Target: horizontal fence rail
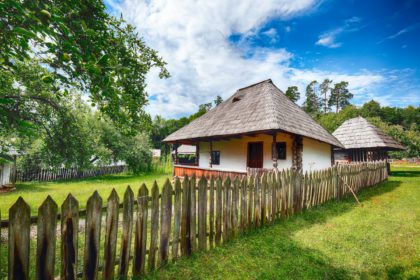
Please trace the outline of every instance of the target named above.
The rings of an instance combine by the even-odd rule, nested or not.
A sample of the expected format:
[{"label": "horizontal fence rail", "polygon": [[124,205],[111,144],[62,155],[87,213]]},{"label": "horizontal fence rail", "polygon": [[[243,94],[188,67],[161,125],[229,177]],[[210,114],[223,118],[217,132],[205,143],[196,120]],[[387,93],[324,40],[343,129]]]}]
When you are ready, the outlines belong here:
[{"label": "horizontal fence rail", "polygon": [[127,169],[125,165],[119,165],[115,166],[105,166],[95,167],[91,169],[85,170],[79,170],[75,168],[66,168],[46,169],[42,169],[34,172],[17,170],[14,174],[11,174],[11,177],[14,178],[14,182],[45,181],[51,181],[73,179],[78,179],[99,176],[105,175],[122,173]]},{"label": "horizontal fence rail", "polygon": [[[19,198],[9,211],[9,219],[1,224],[8,227],[7,243],[1,244],[0,253],[3,249],[8,251],[7,263],[0,263],[1,273],[9,279],[75,279],[81,277],[85,279],[110,279],[131,276],[140,276],[182,256],[189,256],[196,251],[207,250],[220,245],[251,229],[269,225],[280,219],[303,211],[332,199],[339,199],[350,193],[349,186],[355,192],[386,180],[388,175],[385,162],[371,162],[337,166],[327,169],[303,174],[292,170],[274,171],[256,175],[222,179],[213,177],[207,178],[185,177],[182,181],[176,177],[173,184],[168,179],[161,189],[155,182],[150,190],[144,184],[135,193],[129,186],[121,199],[114,189],[107,200],[103,200],[96,191],[89,199],[85,210],[81,211],[77,200],[70,193],[60,208],[49,196],[40,207],[37,218],[30,217],[30,208],[23,199]],[[36,238],[32,236],[33,227],[36,227]]]}]

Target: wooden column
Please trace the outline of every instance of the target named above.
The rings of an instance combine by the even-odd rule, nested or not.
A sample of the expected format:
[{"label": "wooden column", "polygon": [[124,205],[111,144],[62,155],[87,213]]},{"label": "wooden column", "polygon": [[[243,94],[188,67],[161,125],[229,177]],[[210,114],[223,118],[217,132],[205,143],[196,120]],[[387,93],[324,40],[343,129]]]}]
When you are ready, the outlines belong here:
[{"label": "wooden column", "polygon": [[278,155],[277,148],[276,133],[272,135],[272,152],[273,168],[276,169],[277,169],[278,163]]},{"label": "wooden column", "polygon": [[176,142],[175,147],[175,161],[174,159],[175,164],[178,164],[178,146],[179,146]]},{"label": "wooden column", "polygon": [[302,172],[302,163],[303,143],[303,137],[299,135],[295,135],[293,136],[292,149],[292,169],[300,172],[301,170]]},{"label": "wooden column", "polygon": [[213,148],[212,141],[210,141],[209,144],[209,151],[210,155],[209,160],[209,167],[212,168],[212,156]]},{"label": "wooden column", "polygon": [[195,165],[198,166],[199,164],[199,143],[197,143],[196,146],[196,151],[195,155],[196,153],[195,161]]}]

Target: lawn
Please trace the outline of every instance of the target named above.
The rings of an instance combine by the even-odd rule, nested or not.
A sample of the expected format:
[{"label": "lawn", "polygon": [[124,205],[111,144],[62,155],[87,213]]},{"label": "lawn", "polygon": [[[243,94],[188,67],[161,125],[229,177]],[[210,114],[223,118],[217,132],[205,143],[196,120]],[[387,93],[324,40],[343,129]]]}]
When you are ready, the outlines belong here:
[{"label": "lawn", "polygon": [[22,196],[26,202],[31,206],[31,215],[37,215],[38,208],[49,194],[60,206],[70,192],[78,199],[80,208],[84,208],[88,199],[96,189],[105,201],[114,187],[121,198],[129,184],[136,194],[142,183],[145,183],[150,189],[155,179],[160,186],[162,186],[166,178],[172,178],[170,173],[156,172],[140,175],[120,174],[103,176],[92,178],[76,180],[49,182],[41,182],[21,183],[16,186],[16,191],[5,194],[0,194],[0,210],[2,214],[2,219],[7,217],[9,208],[15,203],[19,196]]},{"label": "lawn", "polygon": [[198,253],[189,259],[182,259],[148,276],[149,279],[420,279],[420,168],[394,167],[392,177],[386,182],[360,193],[359,198],[365,207],[359,208],[352,197],[339,202],[331,202],[285,221],[280,221],[274,226],[256,230],[227,244],[208,252]]}]

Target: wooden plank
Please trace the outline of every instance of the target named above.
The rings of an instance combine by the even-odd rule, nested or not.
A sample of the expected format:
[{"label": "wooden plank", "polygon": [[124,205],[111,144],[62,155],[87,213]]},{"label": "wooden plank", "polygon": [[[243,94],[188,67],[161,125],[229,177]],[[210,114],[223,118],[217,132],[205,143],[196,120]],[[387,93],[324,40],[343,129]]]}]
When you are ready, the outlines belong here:
[{"label": "wooden plank", "polygon": [[137,200],[138,204],[138,212],[136,224],[135,243],[134,253],[133,270],[133,276],[138,276],[145,273],[146,254],[147,240],[147,235],[148,213],[148,204],[149,192],[145,184],[142,184],[139,191]]},{"label": "wooden plank", "polygon": [[245,175],[242,179],[240,187],[240,227],[241,233],[243,233],[247,227],[247,215],[248,211],[247,206],[247,198],[248,200],[247,193],[247,178]]},{"label": "wooden plank", "polygon": [[166,179],[162,191],[161,201],[160,224],[160,231],[159,262],[160,266],[161,266],[167,263],[169,258],[169,242],[171,230],[172,206],[172,195],[173,189],[169,179]]},{"label": "wooden plank", "polygon": [[196,179],[195,175],[193,175],[190,181],[190,237],[191,250],[192,252],[196,251],[197,247],[196,241],[197,227],[197,210],[196,203],[197,199],[196,188]]},{"label": "wooden plank", "polygon": [[232,198],[232,237],[234,237],[237,235],[238,231],[238,213],[239,197],[240,181],[238,177],[236,176],[233,181]]},{"label": "wooden plank", "polygon": [[148,265],[149,271],[153,271],[155,269],[156,265],[156,256],[157,246],[159,222],[159,189],[156,181],[155,181],[152,188],[152,193],[151,216],[151,235],[149,251]]},{"label": "wooden plank", "polygon": [[29,261],[30,239],[30,206],[24,201],[22,197],[19,197],[15,204],[9,209],[9,213],[8,250],[8,280],[22,280],[29,279]]},{"label": "wooden plank", "polygon": [[261,181],[259,175],[256,175],[254,182],[255,187],[254,188],[254,225],[255,227],[259,227],[260,226],[261,216],[260,199],[261,193]]},{"label": "wooden plank", "polygon": [[66,199],[63,203],[61,209],[61,239],[62,237],[61,246],[61,279],[69,280],[73,280],[77,278],[77,271],[78,249],[78,237],[79,213],[79,205],[77,200],[70,194],[69,194]]},{"label": "wooden plank", "polygon": [[224,218],[223,216],[224,221],[223,236],[223,241],[225,242],[229,240],[230,239],[231,229],[231,205],[232,201],[231,196],[231,182],[230,177],[227,177],[224,182],[224,206],[223,204],[224,210]]},{"label": "wooden plank", "polygon": [[215,225],[214,223],[215,221],[215,216],[214,218],[215,210],[215,180],[213,175],[210,180],[210,185],[209,196],[210,194],[209,203],[209,232],[209,242],[210,248],[213,248],[214,246]]},{"label": "wooden plank", "polygon": [[83,275],[83,279],[88,280],[98,279],[98,272],[99,256],[101,224],[102,203],[102,199],[99,195],[97,191],[95,191],[92,196],[88,199],[86,209],[87,212],[86,217],[85,238],[84,257]]},{"label": "wooden plank", "polygon": [[207,227],[207,182],[206,177],[202,176],[199,181],[198,186],[198,248],[201,250],[206,250],[207,248],[207,235],[206,231]]},{"label": "wooden plank", "polygon": [[49,194],[46,199],[43,203],[39,208],[38,213],[37,236],[36,266],[36,279],[54,279],[55,258],[56,238],[57,219],[56,218],[58,210],[58,207]]},{"label": "wooden plank", "polygon": [[255,180],[253,176],[251,176],[249,177],[248,188],[248,211],[248,220],[247,224],[248,228],[251,228],[253,223],[253,213],[254,197],[254,193],[255,189],[254,184],[254,180]]},{"label": "wooden plank", "polygon": [[191,247],[189,238],[190,232],[190,198],[189,191],[190,193],[189,179],[187,175],[183,180],[182,185],[183,189],[182,202],[181,225],[181,252],[182,256],[189,256],[191,253]]},{"label": "wooden plank", "polygon": [[271,221],[274,225],[275,219],[276,221],[277,203],[277,173],[275,170],[271,175],[271,181],[270,179],[271,189]]},{"label": "wooden plank", "polygon": [[105,233],[104,258],[103,279],[114,279],[114,272],[116,256],[116,248],[118,227],[118,223],[119,217],[118,213],[119,203],[119,198],[117,192],[113,189],[108,199],[107,204],[106,224]]},{"label": "wooden plank", "polygon": [[179,245],[181,221],[181,217],[182,203],[181,199],[182,191],[181,182],[178,176],[175,180],[175,187],[174,208],[174,230],[173,234],[172,253],[172,257],[174,260],[178,258]]},{"label": "wooden plank", "polygon": [[264,172],[261,178],[261,186],[260,191],[261,189],[261,199],[260,204],[261,218],[260,223],[261,221],[261,226],[265,224],[266,220],[266,199],[267,183],[268,177],[267,179],[267,174],[268,173]]},{"label": "wooden plank", "polygon": [[133,222],[134,204],[134,194],[129,185],[125,192],[123,202],[123,211],[122,230],[120,254],[119,273],[120,278],[123,278],[127,276],[128,272],[129,265],[132,235]]},{"label": "wooden plank", "polygon": [[216,227],[215,242],[216,246],[221,244],[222,230],[222,206],[223,208],[222,201],[222,181],[221,177],[218,177],[216,181]]}]

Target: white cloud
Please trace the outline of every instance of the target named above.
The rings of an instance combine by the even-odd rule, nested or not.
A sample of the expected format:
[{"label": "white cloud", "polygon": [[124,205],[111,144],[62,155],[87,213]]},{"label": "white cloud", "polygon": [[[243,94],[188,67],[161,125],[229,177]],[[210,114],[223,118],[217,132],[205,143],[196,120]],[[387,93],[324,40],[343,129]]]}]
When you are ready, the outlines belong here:
[{"label": "white cloud", "polygon": [[383,42],[388,40],[392,40],[400,36],[413,30],[414,30],[420,26],[420,23],[417,23],[406,27],[391,35],[387,37],[386,37],[378,42],[378,44],[384,43]]},{"label": "white cloud", "polygon": [[358,26],[361,20],[359,17],[352,17],[344,21],[343,25],[320,35],[318,41],[315,42],[316,45],[318,45],[330,48],[337,48],[341,46],[342,44],[341,42],[337,42],[338,37],[343,33],[356,31],[360,29]]},{"label": "white cloud", "polygon": [[299,85],[302,91],[305,83],[315,77],[320,80],[322,76],[350,81],[350,86],[359,89],[375,84],[380,78],[370,73],[361,73],[353,75],[343,75],[316,70],[301,70],[291,67],[290,63],[294,55],[285,49],[251,48],[249,44],[241,42],[234,44],[229,41],[229,37],[235,34],[246,37],[250,34],[259,33],[264,23],[273,18],[287,20],[317,8],[319,2],[311,0],[256,1],[250,0],[238,1],[216,0],[199,3],[193,0],[177,1],[166,0],[146,1],[127,0],[122,2],[109,2],[117,15],[121,12],[126,20],[135,25],[147,44],[158,51],[167,63],[172,77],[164,81],[159,79],[156,70],[149,73],[147,81],[150,100],[147,110],[152,116],[159,115],[166,117],[178,117],[196,112],[199,104],[210,102],[218,95],[226,99],[239,88],[271,77],[276,85],[284,90],[291,85]]}]

